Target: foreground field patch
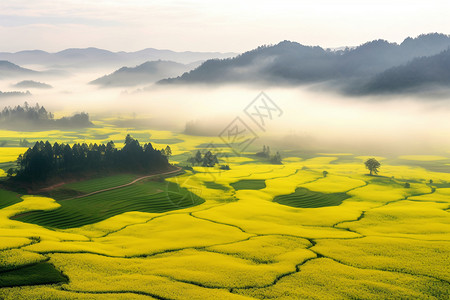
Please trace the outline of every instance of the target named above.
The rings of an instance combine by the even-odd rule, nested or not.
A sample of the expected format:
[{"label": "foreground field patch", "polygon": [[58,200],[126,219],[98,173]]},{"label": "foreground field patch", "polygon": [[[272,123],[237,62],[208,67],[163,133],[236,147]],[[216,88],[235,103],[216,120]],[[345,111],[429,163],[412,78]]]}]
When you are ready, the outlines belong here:
[{"label": "foreground field patch", "polygon": [[[399,165],[395,160],[383,159],[380,176],[368,176],[363,163],[366,156],[343,155],[338,153],[321,153],[320,157],[307,156],[286,158],[281,165],[273,165],[256,157],[231,157],[225,162],[230,170],[197,166],[187,167],[183,174],[163,179],[145,181],[108,191],[103,190],[120,186],[136,179],[136,175],[122,174],[66,184],[48,192],[45,196],[28,196],[0,190],[0,294],[0,298],[17,299],[17,294],[24,299],[324,299],[378,299],[382,298],[415,299],[448,299],[449,284],[450,188],[450,173],[431,171],[415,165],[419,160]],[[209,144],[207,138],[141,130],[137,136],[168,142],[173,140],[173,152],[182,163],[195,151]],[[121,138],[125,130],[91,128],[87,133],[91,139]],[[424,162],[438,171],[441,159]],[[82,139],[84,134],[74,134],[73,138]]]},{"label": "foreground field patch", "polygon": [[60,206],[56,209],[47,211],[36,211],[16,216],[15,219],[25,222],[56,228],[70,228],[77,227],[98,222],[119,214],[130,211],[137,211],[153,213],[158,213],[194,206],[202,203],[204,200],[197,196],[173,183],[163,183],[151,181],[138,183],[118,189],[107,191],[92,195],[90,195],[59,201]]}]

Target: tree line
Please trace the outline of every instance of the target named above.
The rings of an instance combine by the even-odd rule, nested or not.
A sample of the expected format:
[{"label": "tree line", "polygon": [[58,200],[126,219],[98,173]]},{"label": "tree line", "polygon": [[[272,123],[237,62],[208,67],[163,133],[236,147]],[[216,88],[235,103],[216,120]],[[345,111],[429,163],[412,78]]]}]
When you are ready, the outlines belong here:
[{"label": "tree line", "polygon": [[84,128],[93,126],[89,119],[89,115],[86,113],[77,113],[70,117],[63,117],[59,119],[54,119],[54,114],[46,110],[45,107],[38,104],[30,106],[26,101],[23,106],[19,105],[13,108],[9,107],[5,107],[0,113],[0,124],[2,127],[14,129],[33,128],[34,130],[36,126],[39,128]]},{"label": "tree line", "polygon": [[117,149],[113,141],[111,141],[106,144],[93,144],[79,143],[72,145],[54,143],[52,146],[49,141],[43,142],[44,141],[36,142],[34,146],[18,157],[17,162],[17,169],[9,169],[7,174],[11,176],[15,173],[14,179],[31,183],[36,182],[42,182],[53,177],[93,172],[104,171],[145,172],[165,169],[169,167],[168,157],[172,153],[169,146],[162,150],[154,149],[151,143],[146,143],[142,147],[138,141],[127,134],[123,148]]}]

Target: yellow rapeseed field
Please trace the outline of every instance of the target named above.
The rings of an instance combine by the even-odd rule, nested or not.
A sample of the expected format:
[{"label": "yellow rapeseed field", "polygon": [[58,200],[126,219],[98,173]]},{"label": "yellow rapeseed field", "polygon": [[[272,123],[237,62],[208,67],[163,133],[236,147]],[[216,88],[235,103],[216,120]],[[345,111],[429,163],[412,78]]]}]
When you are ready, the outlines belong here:
[{"label": "yellow rapeseed field", "polygon": [[[363,162],[372,156],[343,153],[318,153],[316,157],[287,154],[282,165],[275,165],[248,152],[239,157],[235,155],[224,146],[222,150],[230,155],[221,162],[230,166],[229,170],[196,166],[166,180],[187,189],[206,201],[200,205],[161,213],[127,212],[96,223],[69,229],[56,229],[18,221],[13,216],[36,210],[48,211],[56,209],[62,204],[46,196],[18,195],[20,202],[0,208],[0,298],[11,299],[266,299],[448,299],[450,288],[450,174],[429,169],[429,165],[448,158],[435,156],[400,156],[401,161],[413,161],[414,165],[390,164],[388,158],[376,157],[382,164],[379,176],[369,176]],[[82,133],[53,131],[28,133],[1,131],[5,137],[34,141],[42,139],[67,143],[121,141],[128,129],[110,126],[105,119],[101,127],[91,128]],[[209,143],[220,143],[219,138],[197,137],[157,130],[137,130],[132,132],[143,143],[153,140],[158,149],[170,145],[175,162],[186,165],[186,158]],[[2,285],[1,276],[41,262],[50,263],[70,281],[62,283],[28,286]],[[273,202],[274,197],[294,194],[300,187],[326,199],[328,194],[339,193],[349,196],[341,204],[318,207],[293,207]],[[13,162],[26,148],[0,148],[0,162]],[[243,180],[257,181],[259,185],[246,184]],[[239,181],[241,188],[232,188]]]}]

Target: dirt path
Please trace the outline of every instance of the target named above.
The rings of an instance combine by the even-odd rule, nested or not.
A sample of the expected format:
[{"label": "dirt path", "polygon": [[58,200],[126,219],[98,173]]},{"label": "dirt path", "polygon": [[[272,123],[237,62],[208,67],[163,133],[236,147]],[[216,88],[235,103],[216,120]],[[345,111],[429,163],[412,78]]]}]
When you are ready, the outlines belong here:
[{"label": "dirt path", "polygon": [[68,182],[61,182],[44,188],[42,188],[34,192],[34,193],[38,194],[43,192],[47,192],[57,188],[67,183]]},{"label": "dirt path", "polygon": [[104,192],[121,188],[129,186],[138,182],[142,180],[157,176],[173,174],[182,171],[182,168],[178,167],[174,170],[162,173],[155,174],[143,176],[136,179],[126,184],[121,185],[96,191],[71,198],[59,200],[60,201],[70,200],[85,197]]}]

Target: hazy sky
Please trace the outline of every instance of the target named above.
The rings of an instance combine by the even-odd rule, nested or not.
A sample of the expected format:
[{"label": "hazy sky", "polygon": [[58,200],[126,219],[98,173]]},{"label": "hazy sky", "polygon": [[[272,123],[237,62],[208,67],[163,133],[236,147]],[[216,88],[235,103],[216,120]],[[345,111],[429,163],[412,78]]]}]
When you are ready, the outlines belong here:
[{"label": "hazy sky", "polygon": [[340,1],[326,0],[274,0],[228,0],[224,1],[200,0],[179,1],[157,0],[40,0],[36,1],[24,0],[0,0],[0,51],[17,51],[27,49],[41,49],[49,51],[56,51],[71,47],[98,47],[116,51],[120,50],[133,51],[149,47],[164,49],[203,51],[227,51],[242,52],[264,44],[272,44],[287,39],[310,45],[320,45],[324,47],[337,47],[347,45],[358,45],[366,41],[380,38],[398,42],[409,36],[416,36],[422,33],[437,32],[450,33],[450,1],[426,0],[379,0],[375,1],[351,0]]}]

